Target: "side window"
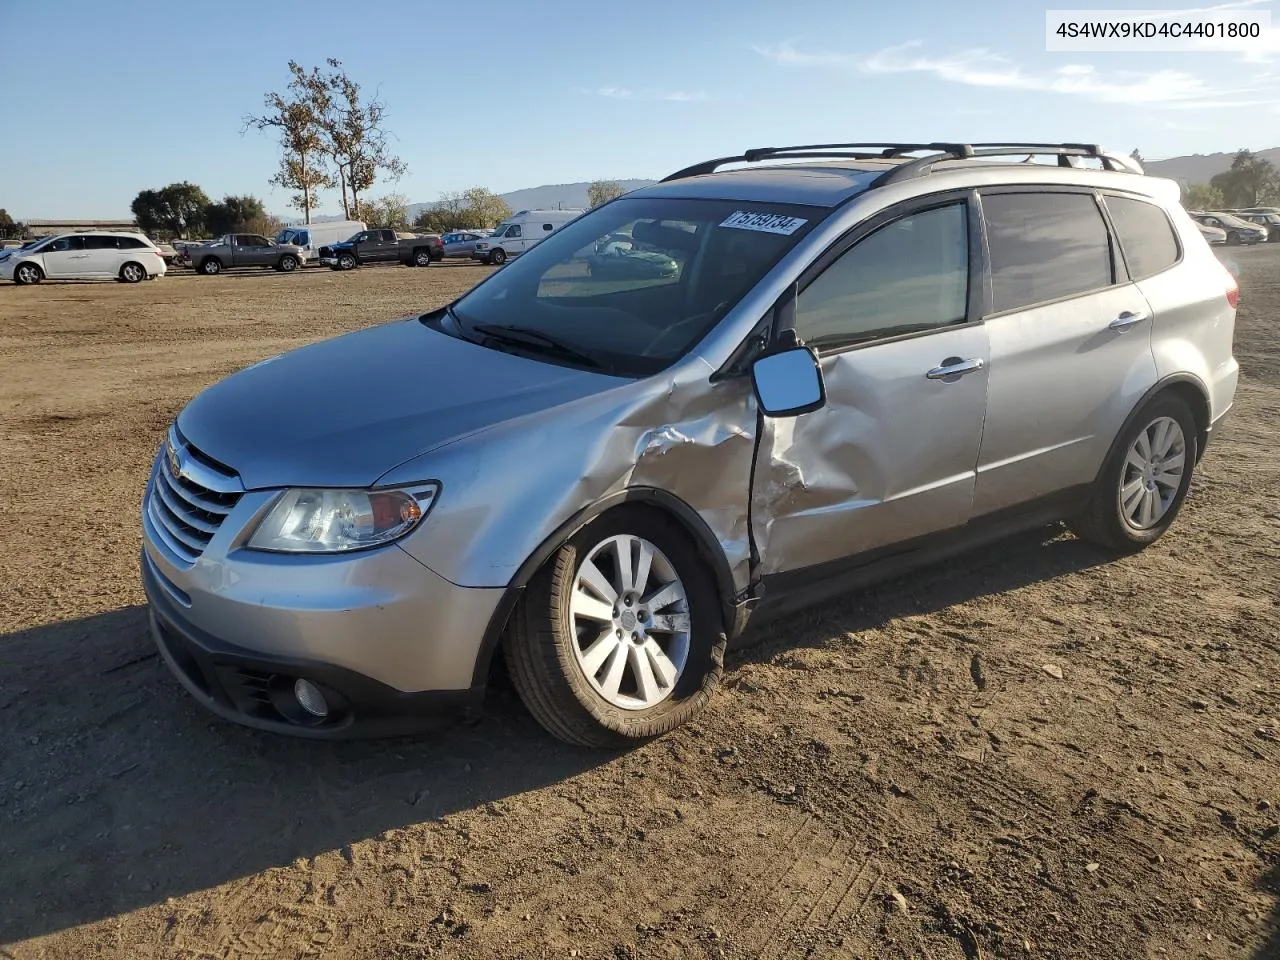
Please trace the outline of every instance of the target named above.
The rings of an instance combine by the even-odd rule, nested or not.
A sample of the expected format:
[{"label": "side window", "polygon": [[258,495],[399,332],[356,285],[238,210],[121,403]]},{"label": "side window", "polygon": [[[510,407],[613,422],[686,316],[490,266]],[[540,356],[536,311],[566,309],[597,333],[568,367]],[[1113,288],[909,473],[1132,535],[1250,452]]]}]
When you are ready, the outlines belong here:
[{"label": "side window", "polygon": [[812,346],[841,345],[916,332],[965,321],[967,313],[969,269],[967,204],[959,203],[907,215],[886,225],[857,242],[802,291],[797,299],[795,320],[798,335]]},{"label": "side window", "polygon": [[518,238],[522,236],[522,234],[520,225],[516,224],[511,226],[505,235],[510,238]]},{"label": "side window", "polygon": [[264,237],[256,235],[251,235],[246,238],[247,245],[255,247],[264,247],[269,245],[267,240]]},{"label": "side window", "polygon": [[1112,284],[1113,276],[1109,234],[1093,194],[1065,193],[984,194],[982,202],[987,229],[992,283],[992,312],[1001,312],[1092,291]]},{"label": "side window", "polygon": [[1179,245],[1171,223],[1163,210],[1154,204],[1131,198],[1106,195],[1105,201],[1117,234],[1119,244],[1132,279],[1139,280],[1155,275],[1176,264],[1180,255]]},{"label": "side window", "polygon": [[133,237],[117,237],[119,238],[111,238],[116,241],[115,245],[122,249],[140,249],[148,246],[141,238]]},{"label": "side window", "polygon": [[385,242],[393,242],[397,239],[394,230],[382,230],[381,233],[382,240]]},{"label": "side window", "polygon": [[234,235],[232,238],[234,245],[241,247],[249,246],[248,237],[241,235]]},{"label": "side window", "polygon": [[56,240],[45,250],[48,252],[55,252],[76,251],[84,249],[84,238],[80,236],[73,237],[64,237]]},{"label": "side window", "polygon": [[118,249],[118,242],[116,237],[112,236],[91,235],[84,238],[84,249],[91,250]]}]

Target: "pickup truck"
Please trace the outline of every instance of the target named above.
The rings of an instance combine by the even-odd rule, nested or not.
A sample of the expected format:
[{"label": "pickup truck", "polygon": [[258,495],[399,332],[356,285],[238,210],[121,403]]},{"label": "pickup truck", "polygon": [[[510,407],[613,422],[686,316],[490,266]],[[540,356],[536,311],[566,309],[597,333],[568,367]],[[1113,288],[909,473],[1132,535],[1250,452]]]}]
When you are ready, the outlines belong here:
[{"label": "pickup truck", "polygon": [[384,262],[425,267],[444,258],[443,240],[439,235],[429,234],[420,235],[379,228],[364,230],[345,241],[322,247],[319,251],[319,262],[336,270],[350,270],[362,264]]},{"label": "pickup truck", "polygon": [[200,274],[215,275],[228,268],[250,266],[273,268],[283,272],[291,272],[299,268],[305,261],[305,252],[299,247],[287,244],[280,244],[259,235],[243,234],[228,234],[201,246],[188,248],[187,252],[192,264]]}]

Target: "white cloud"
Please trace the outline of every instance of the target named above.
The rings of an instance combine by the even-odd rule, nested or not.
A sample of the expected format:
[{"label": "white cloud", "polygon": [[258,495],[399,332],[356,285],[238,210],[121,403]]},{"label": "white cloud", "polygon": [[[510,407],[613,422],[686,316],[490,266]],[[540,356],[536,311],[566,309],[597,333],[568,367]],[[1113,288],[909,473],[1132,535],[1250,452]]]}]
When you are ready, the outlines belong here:
[{"label": "white cloud", "polygon": [[602,86],[585,92],[611,99],[646,101],[688,102],[703,102],[711,99],[705,92],[680,90],[668,91],[648,90],[634,91],[630,89],[610,86]]},{"label": "white cloud", "polygon": [[1185,70],[1163,69],[1143,72],[1128,70],[1102,72],[1090,65],[1071,64],[1048,70],[1032,71],[986,48],[976,48],[943,55],[929,55],[918,40],[867,54],[799,50],[790,42],[771,47],[754,47],[759,54],[782,66],[835,69],[874,75],[913,73],[929,74],[947,82],[979,87],[1051,93],[1081,97],[1100,102],[1172,109],[1194,109],[1256,105],[1274,101],[1274,93],[1253,88],[1223,88]]}]

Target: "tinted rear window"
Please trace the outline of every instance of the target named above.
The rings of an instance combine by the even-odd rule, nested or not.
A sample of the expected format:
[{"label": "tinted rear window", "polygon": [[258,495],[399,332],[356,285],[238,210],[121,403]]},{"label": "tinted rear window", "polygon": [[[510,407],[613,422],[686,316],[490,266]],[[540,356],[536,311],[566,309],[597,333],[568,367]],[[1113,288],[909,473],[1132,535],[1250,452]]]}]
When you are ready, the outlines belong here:
[{"label": "tinted rear window", "polygon": [[982,204],[987,227],[992,281],[992,312],[1001,312],[1100,289],[1113,283],[1109,234],[1093,195],[1061,193],[984,194]]},{"label": "tinted rear window", "polygon": [[1178,261],[1180,252],[1176,236],[1167,216],[1161,208],[1151,203],[1131,198],[1108,196],[1106,202],[1131,278],[1140,280],[1166,270]]},{"label": "tinted rear window", "polygon": [[122,249],[140,249],[148,246],[141,238],[131,237],[122,237],[118,238],[113,238],[113,245],[118,239],[118,246]]}]

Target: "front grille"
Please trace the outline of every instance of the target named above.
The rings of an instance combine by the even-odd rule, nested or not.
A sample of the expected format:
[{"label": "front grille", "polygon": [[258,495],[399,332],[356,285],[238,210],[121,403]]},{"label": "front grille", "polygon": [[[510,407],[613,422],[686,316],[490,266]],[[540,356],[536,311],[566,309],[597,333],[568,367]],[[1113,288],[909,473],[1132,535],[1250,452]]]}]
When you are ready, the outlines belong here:
[{"label": "front grille", "polygon": [[[181,441],[172,429],[165,449],[161,452],[158,469],[147,499],[148,515],[165,546],[181,560],[192,563],[198,558],[242,495],[237,479]],[[174,473],[168,454],[168,446],[174,446],[188,462],[180,465],[180,473]]]}]

